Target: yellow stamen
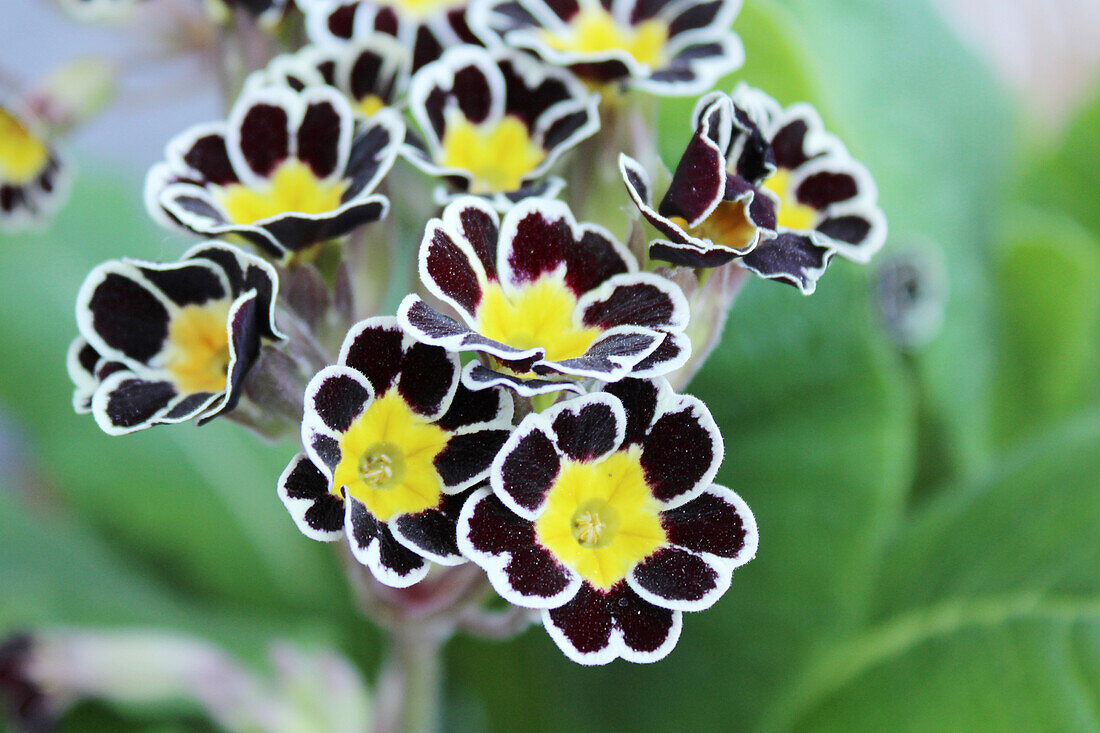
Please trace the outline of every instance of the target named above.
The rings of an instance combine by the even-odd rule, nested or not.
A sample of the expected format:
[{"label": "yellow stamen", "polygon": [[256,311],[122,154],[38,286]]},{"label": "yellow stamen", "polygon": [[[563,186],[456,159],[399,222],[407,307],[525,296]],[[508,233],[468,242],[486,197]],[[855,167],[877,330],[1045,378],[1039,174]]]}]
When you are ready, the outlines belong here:
[{"label": "yellow stamen", "polygon": [[671,217],[671,220],[691,235],[703,239],[708,239],[716,244],[738,249],[745,247],[755,237],[756,227],[746,216],[744,203],[739,201],[722,201],[709,216],[694,228],[689,227],[687,221],[680,217]]},{"label": "yellow stamen", "polygon": [[443,486],[432,461],[447,443],[448,433],[412,412],[394,390],[375,400],[349,428],[340,442],[342,457],[334,472],[332,493],[339,495],[343,486],[379,520],[386,521],[399,514],[414,513],[438,506]]},{"label": "yellow stamen", "polygon": [[365,118],[370,117],[385,107],[386,105],[382,98],[374,94],[369,94],[354,102],[354,109],[357,114]]},{"label": "yellow stamen", "polygon": [[451,115],[442,144],[442,152],[440,162],[442,166],[469,171],[473,177],[471,192],[481,194],[516,191],[522,184],[523,178],[538,166],[546,158],[546,152],[532,141],[524,123],[516,117],[506,116],[497,125],[485,128],[476,126],[459,115]]},{"label": "yellow stamen", "polygon": [[316,177],[307,165],[296,159],[288,159],[277,168],[266,186],[254,189],[242,184],[232,184],[225,187],[215,187],[215,196],[221,203],[231,221],[238,224],[248,224],[286,212],[317,214],[335,210],[340,206],[341,197],[348,186],[348,181],[323,182]]},{"label": "yellow stamen", "polygon": [[780,203],[776,225],[798,231],[808,231],[813,229],[818,219],[818,212],[813,208],[798,201],[794,191],[790,185],[791,171],[781,168],[773,175],[763,182],[763,186],[771,191],[779,198]]},{"label": "yellow stamen", "polygon": [[621,27],[608,12],[601,7],[590,8],[580,11],[571,21],[568,34],[560,36],[549,30],[542,30],[543,41],[555,50],[576,52],[580,54],[595,54],[615,50],[623,50],[640,63],[653,68],[658,67],[662,61],[664,48],[668,40],[669,30],[666,24],[654,19],[644,21],[635,26]]},{"label": "yellow stamen", "polygon": [[666,535],[659,516],[659,507],[645,481],[638,449],[616,452],[603,461],[592,463],[566,461],[548,495],[544,511],[536,521],[536,532],[539,542],[553,553],[556,558],[598,589],[607,590],[623,579],[633,567],[666,543]]},{"label": "yellow stamen", "polygon": [[596,328],[577,327],[572,317],[578,300],[559,277],[543,276],[533,283],[523,286],[516,295],[509,297],[498,284],[486,286],[477,311],[478,330],[483,335],[517,349],[540,347],[545,350],[547,360],[559,361],[583,355],[602,332]]},{"label": "yellow stamen", "polygon": [[433,14],[437,11],[448,8],[455,7],[459,5],[464,4],[465,0],[394,0],[390,4],[397,8],[403,16],[415,18],[423,18]]},{"label": "yellow stamen", "polygon": [[184,307],[173,317],[169,326],[169,341],[165,366],[181,393],[218,392],[226,389],[227,369],[230,361],[227,320],[230,302],[224,300],[198,305],[189,305]]},{"label": "yellow stamen", "polygon": [[45,167],[49,158],[49,151],[45,144],[35,136],[14,116],[0,107],[0,181],[17,185],[29,182],[41,173]]}]

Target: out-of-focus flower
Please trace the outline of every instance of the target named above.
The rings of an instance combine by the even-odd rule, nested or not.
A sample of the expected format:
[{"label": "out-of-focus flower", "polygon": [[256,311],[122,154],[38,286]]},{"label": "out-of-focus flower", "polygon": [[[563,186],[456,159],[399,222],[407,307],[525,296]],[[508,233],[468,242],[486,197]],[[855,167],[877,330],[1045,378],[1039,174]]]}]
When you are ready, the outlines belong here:
[{"label": "out-of-focus flower", "polygon": [[396,37],[404,48],[414,71],[439,58],[445,49],[462,44],[475,44],[479,42],[466,23],[467,0],[394,0],[374,2],[367,0],[297,0],[298,5],[306,15],[306,31],[313,42],[324,45],[365,39],[375,32],[385,33]]},{"label": "out-of-focus flower", "polygon": [[246,82],[246,90],[258,85],[284,85],[299,91],[307,87],[325,84],[334,87],[344,94],[357,116],[366,119],[385,107],[394,106],[402,100],[407,84],[407,51],[393,36],[374,32],[366,38],[339,45],[309,45],[292,54],[283,54],[273,59],[266,68],[251,75]]},{"label": "out-of-focus flower", "polygon": [[[412,78],[409,97],[412,112],[427,141],[423,144],[406,144],[402,149],[403,156],[427,173],[444,178],[456,192],[486,196],[502,211],[524,197],[556,194],[564,184],[559,178],[545,178],[547,172],[562,154],[599,130],[598,99],[568,72],[539,62],[528,55],[505,49],[489,51],[470,45],[448,50],[441,59],[421,69]],[[442,189],[436,197],[445,202],[449,195]]]},{"label": "out-of-focus flower", "polygon": [[145,198],[149,213],[162,224],[186,228],[203,235],[238,235],[277,258],[346,234],[387,214],[388,200],[372,192],[392,165],[404,135],[404,126],[397,114],[386,109],[358,124],[346,98],[330,86],[311,86],[297,92],[289,87],[257,84],[239,98],[226,121],[196,125],[168,142],[165,161],[154,166],[146,177]]},{"label": "out-of-focus flower", "polygon": [[784,109],[764,93],[741,83],[730,96],[720,93],[707,94],[698,102],[693,117],[695,133],[677,167],[667,193],[656,210],[652,206],[652,191],[647,174],[637,162],[623,154],[619,164],[629,193],[647,221],[666,237],[650,244],[650,257],[690,267],[715,267],[734,260],[763,277],[785,281],[810,294],[834,253],[864,263],[886,242],[886,221],[877,204],[877,186],[864,166],[853,159],[840,139],[826,132],[816,110],[804,103]]},{"label": "out-of-focus flower", "polygon": [[114,95],[119,72],[115,64],[103,57],[89,56],[69,61],[55,68],[26,95],[25,102],[36,118],[42,121],[58,134],[69,131],[87,122],[101,111],[110,101]]},{"label": "out-of-focus flower", "polygon": [[146,0],[60,0],[61,6],[71,15],[78,20],[91,22],[98,21],[117,21],[125,18],[132,12],[135,7]]},{"label": "out-of-focus flower", "polygon": [[656,94],[681,96],[701,93],[713,86],[719,77],[740,67],[745,58],[741,40],[729,29],[740,8],[741,0],[658,0],[644,3],[639,0],[611,3],[594,0],[485,0],[472,4],[469,14],[470,27],[490,46],[498,44],[530,50],[551,64],[568,68],[593,85],[638,89]]},{"label": "out-of-focus flower", "polygon": [[292,0],[205,0],[211,16],[216,20],[223,23],[229,22],[231,12],[238,8],[246,11],[256,18],[264,26],[270,28],[277,24],[282,18]]},{"label": "out-of-focus flower", "polygon": [[438,347],[417,343],[404,333],[393,318],[377,317],[360,322],[346,337],[337,365],[321,370],[308,385],[302,435],[305,452],[294,458],[279,481],[279,494],[301,532],[314,539],[332,541],[346,535],[354,555],[381,583],[402,588],[422,580],[433,561],[446,566],[465,562],[456,545],[455,521],[470,488],[487,477],[492,459],[512,431],[512,400],[505,390],[472,391],[459,384],[460,365],[457,356]]},{"label": "out-of-focus flower", "polygon": [[178,263],[153,263],[127,259],[103,263],[88,275],[77,296],[76,317],[81,336],[70,346],[68,367],[75,385],[74,406],[78,412],[92,412],[102,430],[117,436],[156,425],[181,422],[198,417],[202,423],[232,409],[240,398],[243,380],[258,356],[262,342],[284,339],[273,318],[278,284],[275,272],[267,262],[217,242],[207,242],[190,249]]},{"label": "out-of-focus flower", "polygon": [[34,126],[29,117],[18,115],[10,108],[0,106],[0,231],[15,231],[40,224],[60,206],[68,191],[68,173],[66,164],[44,135]]},{"label": "out-of-focus flower", "polygon": [[728,589],[733,570],[754,557],[758,539],[753,515],[743,501],[729,489],[710,484],[724,455],[720,436],[707,408],[695,398],[675,394],[665,381],[627,380],[606,387],[606,392],[583,396],[527,416],[494,460],[490,489],[476,490],[459,515],[458,542],[464,554],[485,569],[496,591],[515,605],[541,609],[545,629],[568,657],[582,664],[605,664],[618,657],[637,662],[653,662],[669,654],[681,629],[681,612],[707,609]]},{"label": "out-of-focus flower", "polygon": [[479,198],[465,197],[446,207],[442,218],[429,222],[420,250],[420,276],[427,289],[458,313],[461,323],[439,313],[415,295],[408,295],[399,308],[399,320],[417,339],[455,351],[475,351],[492,357],[500,370],[490,370],[476,361],[469,364],[463,380],[474,388],[503,384],[525,395],[567,390],[583,392],[576,379],[618,380],[629,375],[649,377],[667,373],[684,363],[691,347],[682,333],[688,322],[688,307],[680,290],[666,278],[639,272],[633,256],[607,231],[590,224],[578,224],[565,204],[549,199],[524,199],[499,220],[496,212]]}]

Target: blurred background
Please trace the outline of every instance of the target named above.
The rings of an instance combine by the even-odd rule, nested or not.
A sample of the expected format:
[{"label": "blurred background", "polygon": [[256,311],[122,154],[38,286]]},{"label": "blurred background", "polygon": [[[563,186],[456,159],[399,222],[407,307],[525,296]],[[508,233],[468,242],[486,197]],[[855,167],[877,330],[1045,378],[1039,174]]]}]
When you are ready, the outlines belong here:
[{"label": "blurred background", "polygon": [[[736,24],[750,60],[722,89],[743,78],[787,103],[809,100],[876,177],[891,239],[870,268],[835,263],[810,299],[778,284],[753,280],[733,307],[725,340],[690,389],[708,402],[725,437],[727,457],[718,479],[744,497],[758,517],[762,548],[713,610],[686,617],[680,646],[661,664],[584,669],[566,660],[540,628],[502,645],[458,637],[447,646],[447,729],[479,731],[1100,730],[1100,7],[1095,0],[748,0]],[[165,29],[150,19],[143,36],[74,24],[42,0],[5,0],[0,63],[4,79],[32,81],[57,63],[85,54],[106,55],[132,70],[118,104],[73,138],[69,150],[80,168],[70,203],[44,233],[0,236],[0,633],[58,627],[162,629],[219,644],[244,665],[269,673],[271,640],[340,653],[370,677],[379,659],[380,635],[357,615],[331,548],[302,539],[274,494],[274,481],[297,447],[265,444],[227,423],[158,429],[115,440],[72,412],[63,356],[75,330],[72,301],[92,265],[122,255],[174,259],[184,241],[153,227],[141,203],[141,179],[175,131],[220,114],[197,57],[151,65]],[[209,730],[214,725],[188,704],[161,707],[91,701],[79,705],[63,719],[63,730]],[[674,162],[687,138],[689,101],[664,104],[662,151]]]}]

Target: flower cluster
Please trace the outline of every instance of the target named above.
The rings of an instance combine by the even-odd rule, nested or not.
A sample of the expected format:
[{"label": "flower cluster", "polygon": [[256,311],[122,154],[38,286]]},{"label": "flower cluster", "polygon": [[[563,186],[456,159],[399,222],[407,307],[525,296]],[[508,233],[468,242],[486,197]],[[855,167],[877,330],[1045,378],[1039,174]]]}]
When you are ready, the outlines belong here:
[{"label": "flower cluster", "polygon": [[[147,211],[164,226],[222,240],[195,245],[176,262],[111,261],[93,270],[77,297],[78,336],[69,353],[75,405],[111,434],[219,415],[273,438],[300,437],[301,447],[277,482],[277,492],[295,525],[310,539],[342,543],[363,592],[392,601],[417,584],[420,600],[471,574],[514,606],[540,613],[549,637],[572,659],[583,664],[659,660],[679,638],[683,612],[708,609],[730,588],[732,572],[757,552],[757,530],[752,511],[734,491],[714,483],[724,455],[722,436],[706,404],[680,390],[716,341],[741,278],[707,273],[751,271],[811,293],[833,255],[864,263],[885,241],[885,225],[871,177],[806,104],[784,108],[746,85],[703,95],[693,112],[692,137],[659,204],[654,205],[650,171],[636,159],[639,138],[659,134],[638,95],[699,94],[742,63],[742,45],[730,28],[740,6],[736,0],[599,3],[587,0],[297,0],[310,43],[274,57],[244,78],[224,120],[195,125],[173,138],[145,181]],[[56,160],[9,114],[18,135],[0,137],[0,180],[39,187]],[[610,150],[621,155],[612,190],[578,178]],[[456,615],[489,612],[473,591],[438,602]],[[267,24],[291,11],[280,3],[250,4]],[[647,223],[660,235],[647,243]]]}]

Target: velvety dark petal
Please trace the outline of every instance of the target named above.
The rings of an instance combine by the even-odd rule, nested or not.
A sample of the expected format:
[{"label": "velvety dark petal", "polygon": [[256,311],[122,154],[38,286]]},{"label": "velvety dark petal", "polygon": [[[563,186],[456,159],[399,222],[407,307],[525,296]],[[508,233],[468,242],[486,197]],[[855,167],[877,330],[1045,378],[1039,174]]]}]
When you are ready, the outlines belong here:
[{"label": "velvety dark petal", "polygon": [[497,253],[499,234],[499,228],[495,214],[489,209],[471,205],[460,207],[458,214],[459,222],[463,236],[470,245],[478,258],[487,277],[492,281],[497,280]]},{"label": "velvety dark petal", "polygon": [[436,37],[427,26],[423,25],[417,28],[417,32],[413,47],[411,68],[414,72],[422,67],[439,59],[443,52],[444,48]]},{"label": "velvety dark petal", "polygon": [[520,204],[506,216],[505,230],[513,233],[505,256],[514,281],[518,283],[532,282],[545,274],[553,273],[564,263],[567,267],[565,283],[578,296],[594,288],[614,275],[630,271],[630,266],[615,242],[597,230],[583,228],[579,240],[574,234],[572,217],[564,206],[550,201],[540,200],[526,205]]},{"label": "velvety dark petal", "polygon": [[360,323],[345,341],[340,354],[340,363],[357,370],[368,379],[376,395],[382,395],[391,387],[401,368],[405,355],[403,346],[404,334],[393,319],[383,318],[375,318]]},{"label": "velvety dark petal", "polygon": [[459,494],[443,496],[439,507],[414,514],[401,515],[391,522],[391,530],[397,538],[405,544],[414,546],[419,554],[428,557],[437,562],[453,565],[465,561],[457,544],[456,527],[460,511],[472,492],[464,492]]},{"label": "velvety dark petal", "polygon": [[404,546],[395,539],[386,524],[380,522],[356,499],[346,499],[347,509],[345,525],[354,554],[359,561],[367,565],[380,582],[395,587],[406,587],[423,578],[427,571],[427,561],[423,557]]},{"label": "velvety dark petal", "polygon": [[344,119],[331,101],[324,100],[314,102],[307,107],[298,131],[298,158],[309,166],[313,173],[319,178],[326,178],[335,173],[340,162],[340,143],[342,126],[351,123]]},{"label": "velvety dark petal", "polygon": [[514,372],[491,370],[476,362],[471,362],[464,371],[463,379],[471,389],[480,390],[495,388],[506,388],[522,396],[531,396],[565,391],[581,395],[585,392],[584,387],[576,382],[568,379],[558,380],[516,376],[530,370],[518,369]]},{"label": "velvety dark petal", "polygon": [[809,237],[788,233],[782,233],[775,239],[763,241],[751,252],[741,260],[741,264],[748,269],[766,278],[779,280],[795,286],[805,293],[812,293],[816,287],[817,280],[824,271],[833,254],[833,250],[815,245]]},{"label": "velvety dark petal", "polygon": [[636,365],[652,353],[660,344],[664,337],[663,333],[657,331],[638,329],[625,330],[631,327],[616,327],[621,331],[608,331],[597,339],[582,356],[557,362],[551,368],[566,373],[614,381],[628,373]]},{"label": "velvety dark petal", "polygon": [[120,381],[110,389],[106,389],[96,396],[94,404],[97,409],[97,419],[102,413],[101,424],[104,418],[115,429],[127,430],[142,426],[164,409],[177,395],[176,388],[168,381],[148,381],[134,377]]},{"label": "velvety dark petal", "polygon": [[579,11],[579,5],[577,0],[542,0],[543,4],[562,20],[568,23],[571,18]]},{"label": "velvety dark petal", "polygon": [[[85,310],[91,317],[91,327],[109,348],[116,349],[135,361],[144,363],[160,352],[168,335],[169,315],[167,309],[149,289],[130,278],[112,271],[100,276],[99,271],[94,271],[86,282],[85,289],[90,285],[95,288],[79,302],[86,303]],[[98,283],[93,279],[101,277]]]},{"label": "velvety dark petal", "polygon": [[641,378],[649,378],[660,377],[684,366],[691,355],[691,341],[686,333],[672,333],[666,332],[660,345],[645,358],[636,364],[631,371],[632,375]]},{"label": "velvety dark petal", "polygon": [[373,189],[377,183],[379,177],[389,170],[395,154],[395,146],[400,144],[399,127],[387,118],[376,115],[370,122],[359,127],[352,141],[344,177],[351,182],[341,198],[342,202],[347,202]]},{"label": "velvety dark petal", "polygon": [[721,436],[709,413],[701,402],[691,397],[681,396],[676,404],[668,406],[652,425],[642,445],[641,463],[646,481],[656,499],[662,502],[669,502],[691,493],[713,478],[723,455]]},{"label": "velvety dark petal", "polygon": [[651,596],[673,602],[694,604],[705,601],[717,591],[725,589],[720,574],[702,558],[683,549],[666,547],[658,550],[632,570],[633,581]]},{"label": "velvety dark petal", "polygon": [[650,244],[649,255],[651,259],[662,261],[685,267],[698,268],[715,268],[726,264],[737,258],[737,253],[733,250],[723,247],[718,247],[707,249],[667,241],[657,240]]},{"label": "velvety dark petal", "polygon": [[683,11],[669,21],[669,37],[671,38],[687,31],[705,28],[714,23],[722,12],[729,4],[728,0],[709,0],[709,2],[700,2],[683,5]]},{"label": "velvety dark petal", "polygon": [[493,464],[491,477],[494,491],[507,496],[510,502],[528,514],[533,514],[541,507],[560,470],[560,458],[552,437],[537,421],[529,421],[519,427],[500,452]]},{"label": "velvety dark petal", "polygon": [[789,170],[795,170],[810,159],[805,150],[805,139],[809,128],[806,121],[799,118],[790,120],[773,135],[771,143],[777,165],[782,168]]},{"label": "velvety dark petal", "polygon": [[460,382],[448,410],[435,424],[445,430],[452,432],[464,426],[496,420],[500,415],[511,416],[510,399],[504,391],[499,389],[490,389],[472,390]]},{"label": "velvety dark petal", "polygon": [[755,520],[742,501],[732,492],[721,487],[713,486],[694,499],[676,508],[660,512],[661,522],[669,543],[690,550],[729,559],[749,557],[755,552],[756,532]]},{"label": "velvety dark petal", "polygon": [[[187,226],[201,232],[206,231],[198,227],[205,227],[222,225],[227,223],[225,217],[219,209],[215,207],[205,192],[196,191],[193,187],[183,186],[166,195],[164,202],[170,214],[178,218]],[[194,221],[197,216],[199,221]]]},{"label": "velvety dark petal", "polygon": [[831,217],[818,223],[815,230],[831,238],[857,246],[866,240],[873,226],[867,218],[857,215],[847,215],[843,216]]},{"label": "velvety dark petal", "polygon": [[329,481],[305,454],[299,454],[290,463],[279,481],[278,493],[298,527],[311,538],[322,540],[336,539],[343,530],[345,510],[342,498],[329,492]]},{"label": "velvety dark petal", "polygon": [[406,352],[398,382],[398,392],[413,411],[425,416],[438,416],[448,407],[460,374],[460,365],[457,358],[441,347],[415,343]]},{"label": "velvety dark petal", "polygon": [[[542,114],[554,105],[572,98],[572,90],[565,80],[556,76],[548,76],[538,81],[537,86],[528,82],[516,67],[516,61],[506,58],[498,63],[505,82],[505,96],[506,100],[505,113],[522,119],[528,129],[534,129],[536,122]],[[531,67],[521,62],[523,71],[529,71]]]},{"label": "velvety dark petal", "polygon": [[625,583],[620,583],[605,595],[585,583],[570,603],[544,613],[544,625],[561,649],[573,660],[583,664],[605,664],[618,657],[637,662],[655,662],[669,653],[678,639],[681,623],[679,612],[657,607],[643,600]]},{"label": "velvety dark petal", "polygon": [[197,264],[165,266],[161,268],[141,266],[137,267],[144,277],[172,301],[181,307],[193,304],[201,304],[211,300],[224,298],[229,295],[222,280],[211,267]]},{"label": "velvety dark petal", "polygon": [[209,134],[197,139],[182,156],[184,163],[199,173],[204,181],[221,186],[238,182],[239,178],[233,168],[229,158],[224,135],[220,134]]},{"label": "velvety dark petal", "polygon": [[346,205],[339,215],[323,217],[299,215],[285,215],[264,224],[263,229],[287,251],[298,251],[313,244],[342,236],[359,227],[381,219],[387,211],[387,202],[383,197],[372,196],[354,205]]},{"label": "velvety dark petal", "polygon": [[466,119],[473,124],[478,124],[486,120],[489,114],[493,92],[492,88],[482,69],[477,66],[471,65],[460,69],[455,72],[452,90],[454,97]]},{"label": "velvety dark petal", "polygon": [[506,361],[515,362],[527,360],[526,371],[530,369],[530,363],[542,357],[542,351],[536,348],[525,350],[518,350],[479,335],[466,326],[433,310],[425,303],[414,295],[408,295],[398,310],[398,318],[404,328],[410,331],[418,340],[443,346],[452,351],[475,350],[490,353]]},{"label": "velvety dark petal", "polygon": [[340,461],[342,456],[340,446],[338,442],[330,436],[319,433],[310,433],[307,444],[312,454],[325,466],[333,472]]},{"label": "velvety dark petal", "polygon": [[562,403],[546,415],[550,420],[559,450],[571,459],[578,461],[591,461],[607,454],[619,447],[625,427],[625,414],[617,401],[601,395],[593,395]]},{"label": "velvety dark petal", "polygon": [[809,175],[798,184],[795,194],[798,201],[821,211],[833,204],[851,199],[859,194],[859,186],[854,176],[845,172],[820,171]]},{"label": "velvety dark petal", "polygon": [[438,227],[433,230],[430,239],[426,239],[422,247],[422,270],[441,292],[473,319],[482,296],[481,278],[470,262],[465,252],[456,244],[442,227]]},{"label": "velvety dark petal", "polygon": [[656,278],[648,278],[642,281],[622,282],[604,297],[586,304],[582,312],[582,320],[585,326],[595,326],[605,330],[618,325],[630,325],[657,328],[683,328],[686,324],[687,308],[682,298],[676,298],[681,294]]},{"label": "velvety dark petal", "polygon": [[229,343],[232,360],[227,382],[228,392],[222,405],[204,416],[199,424],[204,424],[222,412],[232,410],[236,405],[242,393],[244,379],[258,357],[261,344],[259,322],[256,297],[254,293],[250,293],[235,302],[229,316]]},{"label": "velvety dark petal", "polygon": [[475,491],[463,508],[458,525],[458,543],[463,552],[485,570],[494,588],[510,602],[527,607],[541,607],[560,604],[576,592],[578,581],[575,575],[557,561],[553,554],[538,544],[534,524],[514,514],[493,494],[485,490]]},{"label": "velvety dark petal", "polygon": [[623,447],[642,443],[656,413],[660,389],[656,381],[627,378],[607,385],[602,390],[619,398],[623,406],[626,418],[626,426],[622,443]]},{"label": "velvety dark petal", "polygon": [[[205,392],[199,392],[188,396],[173,405],[160,419],[164,421],[183,421],[195,416],[206,407],[215,393]],[[199,421],[200,425],[207,421],[206,416]]]},{"label": "velvety dark petal", "polygon": [[328,428],[338,433],[344,433],[349,429],[354,420],[370,402],[373,396],[370,389],[352,372],[341,367],[328,367],[312,379],[306,391],[306,412],[315,413]]},{"label": "velvety dark petal", "polygon": [[716,142],[705,135],[701,129],[693,136],[678,164],[667,192],[658,209],[658,213],[665,217],[681,217],[691,226],[704,217],[721,201],[725,192],[726,178],[726,163],[724,154]]},{"label": "velvety dark petal", "polygon": [[465,488],[487,477],[491,464],[511,433],[510,429],[487,429],[452,435],[444,449],[434,457],[433,463],[440,478],[446,488],[458,487]]},{"label": "velvety dark petal", "polygon": [[240,150],[246,162],[255,173],[263,177],[268,177],[278,165],[289,157],[290,136],[288,129],[288,116],[286,110],[273,104],[259,103],[252,106],[245,114],[240,124]]}]

